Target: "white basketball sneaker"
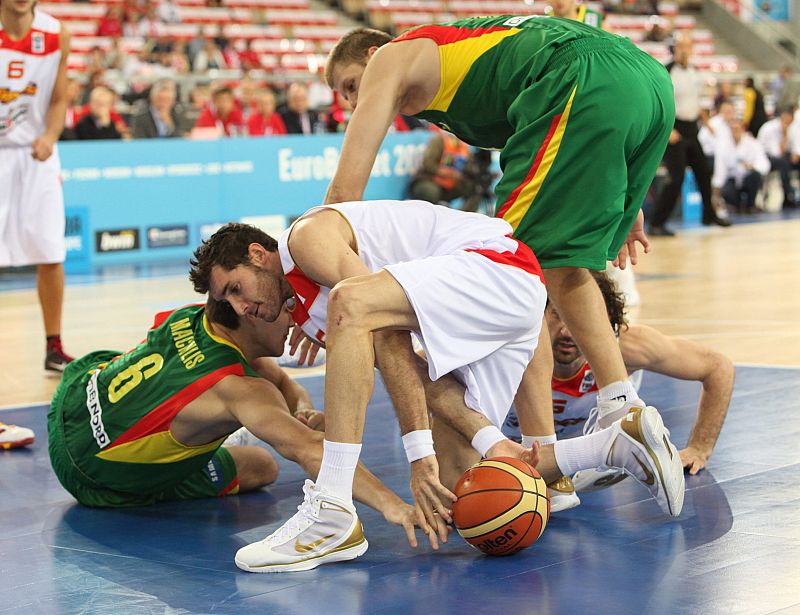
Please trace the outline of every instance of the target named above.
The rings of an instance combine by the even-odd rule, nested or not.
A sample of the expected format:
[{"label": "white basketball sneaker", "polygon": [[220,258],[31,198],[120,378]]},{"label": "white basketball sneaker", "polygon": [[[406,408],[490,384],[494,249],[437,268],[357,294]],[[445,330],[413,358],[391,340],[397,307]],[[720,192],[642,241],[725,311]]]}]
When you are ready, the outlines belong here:
[{"label": "white basketball sneaker", "polygon": [[674,517],[680,515],[683,506],[685,486],[683,466],[676,448],[669,440],[669,432],[665,427],[662,419],[655,407],[636,408],[609,428],[615,432],[606,446],[605,455],[605,464],[600,469],[615,469],[624,471],[646,487],[657,501],[664,512]]},{"label": "white basketball sneaker", "polygon": [[[644,407],[640,399],[635,402],[629,402],[617,400],[598,400],[598,406],[592,409],[584,425],[583,433],[587,435],[609,427],[617,420],[621,418],[634,409]],[[576,491],[595,491],[609,487],[625,479],[627,475],[619,470],[611,470],[601,471],[597,469],[591,469],[578,471],[571,477]]]},{"label": "white basketball sneaker", "polygon": [[354,507],[340,499],[318,491],[312,481],[306,480],[303,489],[305,497],[296,514],[274,533],[262,540],[244,547],[237,552],[235,559],[236,565],[242,570],[260,573],[304,571],[313,569],[322,564],[354,559],[367,551],[368,544]]},{"label": "white basketball sneaker", "polygon": [[576,507],[580,504],[580,500],[572,483],[572,481],[569,476],[564,476],[559,479],[547,485],[550,502],[550,510],[551,514]]},{"label": "white basketball sneaker", "polygon": [[227,437],[223,443],[224,446],[258,445],[261,441],[255,436],[245,427],[241,427]]},{"label": "white basketball sneaker", "polygon": [[29,445],[33,443],[35,439],[34,433],[31,429],[14,425],[10,425],[0,422],[0,449],[9,450],[7,449],[17,448]]}]

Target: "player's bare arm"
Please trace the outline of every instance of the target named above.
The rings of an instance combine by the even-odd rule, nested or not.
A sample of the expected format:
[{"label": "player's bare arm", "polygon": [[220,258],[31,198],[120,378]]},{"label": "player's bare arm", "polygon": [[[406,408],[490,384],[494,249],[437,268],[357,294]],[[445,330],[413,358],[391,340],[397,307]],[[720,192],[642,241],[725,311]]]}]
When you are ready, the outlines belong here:
[{"label": "player's bare arm", "polygon": [[60,34],[60,44],[61,56],[57,75],[45,120],[46,128],[45,132],[34,141],[32,147],[32,155],[35,160],[45,161],[52,155],[54,146],[63,131],[66,116],[67,98],[67,60],[70,48],[70,34],[63,25]]},{"label": "player's bare arm", "polygon": [[326,194],[325,203],[343,202],[361,199],[381,144],[395,116],[400,112],[411,114],[421,111],[434,97],[439,85],[439,61],[437,47],[431,41],[419,40],[386,45],[375,51],[362,75],[346,70],[333,70],[334,88],[355,108],[346,132],[341,154],[341,162]]},{"label": "player's bare arm", "polygon": [[[403,434],[430,429],[423,385],[419,378],[407,331],[419,329],[416,316],[402,288],[387,271],[372,273],[354,251],[357,247],[348,223],[336,211],[326,210],[296,223],[289,241],[289,247],[299,268],[311,279],[330,288],[326,332],[329,351],[326,372],[325,406],[328,417],[326,439],[338,442],[358,442],[363,431],[364,416],[355,409],[366,407],[374,385],[375,338],[381,351],[382,373],[394,403]],[[449,505],[456,497],[439,483],[435,456],[412,462],[412,489],[420,518],[428,522],[423,528],[437,547],[433,528],[438,529],[440,538],[446,541],[447,527],[434,516],[450,521]],[[387,345],[395,349],[387,352]]]},{"label": "player's bare arm", "polygon": [[679,379],[700,381],[703,387],[698,404],[697,416],[686,447],[680,453],[683,464],[693,476],[706,465],[719,435],[726,416],[733,388],[735,371],[732,362],[722,354],[689,340],[665,336],[653,328],[641,325],[633,325],[620,333],[620,346],[624,361],[629,370],[645,369]]},{"label": "player's bare arm", "polygon": [[278,388],[286,402],[287,408],[293,416],[313,429],[324,431],[324,415],[316,410],[307,390],[292,378],[279,366],[275,360],[269,357],[262,357],[250,363],[251,367],[264,378]]}]

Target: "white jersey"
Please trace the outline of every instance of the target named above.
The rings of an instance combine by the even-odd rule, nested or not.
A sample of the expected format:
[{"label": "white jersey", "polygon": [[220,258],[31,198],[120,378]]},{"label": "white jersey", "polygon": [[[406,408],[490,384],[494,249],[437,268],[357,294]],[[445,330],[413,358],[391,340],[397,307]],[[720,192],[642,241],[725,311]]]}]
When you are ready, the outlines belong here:
[{"label": "white jersey", "polygon": [[57,76],[61,58],[60,41],[61,25],[59,21],[43,12],[35,10],[32,26],[27,35],[18,41],[11,39],[0,24],[0,147],[19,146],[30,146],[45,130],[45,120]]},{"label": "white jersey", "polygon": [[[511,225],[501,219],[455,210],[421,201],[368,201],[344,203],[314,208],[306,212],[306,216],[322,209],[335,209],[347,220],[353,230],[357,245],[356,252],[372,273],[387,266],[430,257],[448,255],[459,251],[488,249],[499,252],[516,252],[517,241],[507,237],[512,231]],[[309,337],[324,343],[329,289],[312,282],[296,267],[288,249],[288,241],[292,228],[285,231],[277,241],[282,267],[299,300],[293,315],[295,320]]]},{"label": "white jersey", "polygon": [[[598,402],[598,389],[594,375],[588,363],[584,363],[580,369],[571,377],[562,379],[553,376],[551,383],[555,433],[559,436],[571,436],[582,429],[592,409],[596,407]],[[503,433],[510,438],[520,442],[521,437],[516,410],[512,407],[503,426]],[[630,380],[636,390],[640,388],[643,374],[642,370],[637,370],[630,375]]]}]

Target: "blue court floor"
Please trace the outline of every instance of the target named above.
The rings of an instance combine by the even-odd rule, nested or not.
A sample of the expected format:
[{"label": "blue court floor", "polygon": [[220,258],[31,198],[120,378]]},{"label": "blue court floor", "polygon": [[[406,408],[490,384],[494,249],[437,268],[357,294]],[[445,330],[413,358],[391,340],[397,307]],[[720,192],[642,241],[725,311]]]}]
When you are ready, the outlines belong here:
[{"label": "blue court floor", "polygon": [[[684,513],[676,520],[666,519],[644,489],[629,480],[603,492],[584,495],[581,507],[554,516],[536,546],[510,558],[491,558],[480,555],[455,535],[439,553],[408,548],[402,530],[385,524],[379,513],[360,507],[371,549],[355,562],[325,566],[306,573],[259,575],[238,571],[232,560],[237,548],[264,536],[295,511],[303,477],[297,466],[281,462],[282,473],[276,485],[255,494],[126,510],[92,510],[77,505],[59,484],[48,466],[44,406],[0,411],[2,421],[33,426],[39,439],[31,449],[0,453],[0,613],[116,613],[405,614],[464,613],[640,613],[733,614],[800,613],[800,426],[797,397],[800,370],[739,366],[729,417],[707,471],[688,479]],[[387,483],[408,498],[407,469],[397,427],[384,389],[378,385],[368,413],[363,461]],[[646,374],[642,391],[644,399],[660,408],[679,448],[686,443],[700,386]],[[303,380],[321,403],[322,378]]]}]

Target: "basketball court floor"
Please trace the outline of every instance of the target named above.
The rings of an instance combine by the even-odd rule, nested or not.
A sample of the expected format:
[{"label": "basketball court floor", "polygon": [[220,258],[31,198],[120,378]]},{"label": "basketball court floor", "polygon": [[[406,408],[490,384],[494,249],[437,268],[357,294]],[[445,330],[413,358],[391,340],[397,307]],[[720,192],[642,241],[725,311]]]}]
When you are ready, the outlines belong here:
[{"label": "basketball court floor", "polygon": [[[258,575],[239,572],[232,560],[237,548],[265,536],[295,511],[303,478],[299,468],[282,461],[278,483],[256,494],[124,510],[94,510],[81,507],[60,487],[48,464],[45,421],[48,399],[55,385],[41,374],[41,337],[35,293],[23,276],[0,276],[0,420],[33,427],[38,441],[28,450],[0,452],[0,613],[332,613],[649,613],[800,613],[800,305],[800,216],[721,229],[686,229],[678,238],[653,241],[654,250],[637,269],[642,302],[633,319],[668,333],[698,340],[728,354],[737,365],[736,383],[728,418],[707,470],[687,479],[684,511],[678,519],[665,518],[643,488],[629,479],[605,491],[582,495],[582,506],[553,516],[541,539],[532,548],[509,558],[490,558],[479,554],[454,534],[439,553],[408,547],[401,529],[387,525],[379,514],[360,506],[370,549],[355,562],[325,566],[306,573]],[[70,279],[65,308],[65,341],[70,352],[83,353],[96,348],[128,348],[140,340],[155,311],[195,300],[181,267],[158,270],[109,272]],[[392,488],[408,498],[408,469],[387,395],[379,382],[368,410],[363,461]],[[678,447],[684,447],[694,416],[700,385],[646,373],[641,395],[660,409]],[[298,371],[316,402],[322,404],[323,380],[317,369]]]}]

